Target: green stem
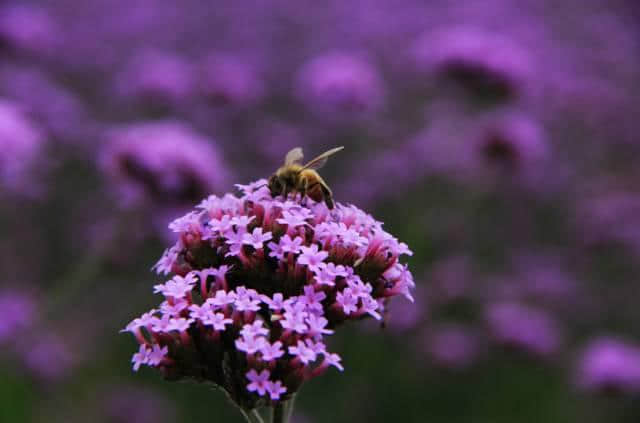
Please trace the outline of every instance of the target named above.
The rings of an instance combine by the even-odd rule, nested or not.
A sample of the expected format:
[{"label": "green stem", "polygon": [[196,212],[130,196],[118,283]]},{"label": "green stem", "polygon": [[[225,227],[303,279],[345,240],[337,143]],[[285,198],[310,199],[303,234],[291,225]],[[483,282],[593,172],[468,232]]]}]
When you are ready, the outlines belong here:
[{"label": "green stem", "polygon": [[285,402],[285,422],[287,422],[288,423],[292,415],[294,407],[296,396],[297,395],[293,394],[288,401]]},{"label": "green stem", "polygon": [[272,410],[272,416],[271,423],[289,423],[293,411],[295,399],[295,394],[290,399],[286,401],[282,401],[277,403]]},{"label": "green stem", "polygon": [[286,423],[286,415],[283,402],[278,402],[274,407],[272,411],[272,416],[271,423]]},{"label": "green stem", "polygon": [[239,407],[238,408],[248,423],[264,423],[264,421],[260,415],[255,409],[248,412],[243,409]]}]

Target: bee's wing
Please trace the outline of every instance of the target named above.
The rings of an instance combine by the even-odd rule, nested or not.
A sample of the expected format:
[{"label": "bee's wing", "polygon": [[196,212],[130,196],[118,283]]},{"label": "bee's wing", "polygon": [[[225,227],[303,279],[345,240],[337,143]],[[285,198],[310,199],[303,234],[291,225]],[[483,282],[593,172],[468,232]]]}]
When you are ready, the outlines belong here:
[{"label": "bee's wing", "polygon": [[300,164],[304,156],[303,153],[302,148],[298,147],[297,147],[290,150],[285,157],[285,166],[288,166],[294,164]]},{"label": "bee's wing", "polygon": [[344,149],[344,146],[340,146],[332,149],[325,152],[313,159],[305,165],[304,165],[303,169],[311,169],[315,170],[320,168],[326,164],[328,157]]}]

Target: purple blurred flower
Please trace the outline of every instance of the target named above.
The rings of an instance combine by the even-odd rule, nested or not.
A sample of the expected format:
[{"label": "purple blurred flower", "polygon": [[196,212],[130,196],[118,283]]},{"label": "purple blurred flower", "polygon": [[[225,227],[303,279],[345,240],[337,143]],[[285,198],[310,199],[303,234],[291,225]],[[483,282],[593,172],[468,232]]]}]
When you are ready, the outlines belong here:
[{"label": "purple blurred flower", "polygon": [[35,338],[28,345],[22,345],[20,355],[26,368],[38,379],[48,382],[55,382],[60,380],[68,375],[75,363],[75,358],[74,354],[59,336],[49,333],[35,334]]},{"label": "purple blurred flower", "polygon": [[192,66],[183,58],[173,53],[150,50],[145,50],[135,54],[123,71],[115,77],[115,91],[124,101],[137,103],[156,108],[170,107],[181,103],[193,93],[194,87],[194,79]]},{"label": "purple blurred flower", "polygon": [[206,58],[200,66],[199,90],[211,104],[224,106],[247,107],[258,103],[263,97],[265,88],[256,70],[248,63],[238,58],[217,54],[212,54]]},{"label": "purple blurred flower", "polygon": [[521,96],[526,90],[530,78],[534,71],[534,64],[529,54],[512,39],[472,27],[460,26],[425,34],[414,43],[413,54],[417,71],[444,75],[481,94],[501,99]]},{"label": "purple blurred flower", "polygon": [[589,342],[582,351],[577,370],[576,381],[581,388],[590,391],[609,393],[630,394],[640,394],[640,346],[614,337],[598,337]]},{"label": "purple blurred flower", "polygon": [[107,142],[100,153],[100,165],[113,186],[119,193],[119,200],[124,205],[140,203],[146,200],[165,206],[182,206],[191,204],[210,192],[219,190],[228,178],[228,171],[214,143],[184,124],[176,121],[159,121],[133,124],[108,131]]},{"label": "purple blurred flower", "polygon": [[51,53],[58,40],[56,38],[60,32],[51,18],[46,9],[33,5],[15,3],[9,3],[0,7],[0,52],[5,46],[18,54],[25,52],[31,54],[46,54]]},{"label": "purple blurred flower", "polygon": [[95,136],[96,123],[89,116],[86,106],[80,97],[53,79],[51,75],[35,67],[7,65],[0,67],[0,92],[21,105],[38,123],[44,130],[58,141],[68,143],[72,142],[81,147],[93,150],[96,146],[91,141]]},{"label": "purple blurred flower", "polygon": [[[342,370],[339,356],[326,351],[324,337],[333,334],[335,328],[347,320],[358,320],[369,314],[380,321],[385,306],[394,296],[402,295],[412,300],[413,279],[406,266],[399,263],[399,257],[411,253],[406,246],[381,228],[381,224],[358,208],[337,203],[331,212],[325,204],[308,199],[304,204],[271,196],[263,180],[239,187],[243,194],[240,198],[227,193],[224,197],[209,196],[197,209],[169,225],[181,234],[175,246],[164,254],[157,269],[162,273],[170,270],[177,273],[170,281],[155,286],[155,291],[164,294],[165,300],[158,310],[154,310],[131,322],[124,331],[133,333],[141,347],[132,360],[135,371],[142,365],[159,368],[168,379],[192,378],[211,381],[225,389],[237,404],[248,409],[287,398],[298,390],[302,383],[325,372],[330,365]],[[290,224],[293,211],[303,219],[305,230],[293,239],[283,232],[282,218]],[[333,275],[332,284],[320,283],[313,272],[325,270]],[[225,219],[229,221],[224,230],[211,230],[205,240],[202,235],[206,227],[218,228]],[[208,281],[209,274],[223,274],[224,280]],[[163,353],[158,360],[151,360],[155,349]],[[286,244],[288,251],[272,254],[274,248],[282,250]],[[179,302],[187,303],[176,309]]]},{"label": "purple blurred flower", "polygon": [[635,254],[640,254],[640,196],[632,192],[621,191],[605,185],[602,193],[582,197],[577,205],[576,210],[578,229],[581,233],[583,242],[588,246],[604,246],[612,244],[622,245],[628,248]]},{"label": "purple blurred flower", "polygon": [[561,345],[561,334],[556,322],[542,310],[516,303],[504,303],[489,304],[486,311],[486,317],[490,334],[494,341],[500,345],[522,351],[540,357],[546,357],[556,352]]},{"label": "purple blurred flower", "polygon": [[460,325],[449,324],[434,328],[426,335],[424,347],[434,365],[450,369],[463,369],[468,367],[475,362],[480,352],[480,340],[478,334],[470,329]]},{"label": "purple blurred flower", "polygon": [[0,155],[0,185],[3,189],[29,196],[37,194],[39,190],[39,185],[35,174],[38,166],[44,164],[42,159],[46,140],[44,136],[17,104],[0,98]]},{"label": "purple blurred flower", "polygon": [[115,388],[111,391],[98,396],[101,400],[100,412],[109,419],[109,423],[127,423],[131,422],[142,423],[156,423],[171,422],[175,420],[175,411],[169,399],[152,391],[143,388],[139,388],[131,386],[120,386]]},{"label": "purple blurred flower", "polygon": [[2,291],[0,294],[0,344],[15,341],[13,338],[20,335],[21,332],[30,328],[34,321],[36,304],[33,298],[27,294],[16,291]]},{"label": "purple blurred flower", "polygon": [[374,66],[362,57],[345,53],[332,52],[314,58],[304,65],[297,76],[296,96],[313,111],[332,117],[357,116],[376,110],[383,102],[384,92],[382,80]]}]

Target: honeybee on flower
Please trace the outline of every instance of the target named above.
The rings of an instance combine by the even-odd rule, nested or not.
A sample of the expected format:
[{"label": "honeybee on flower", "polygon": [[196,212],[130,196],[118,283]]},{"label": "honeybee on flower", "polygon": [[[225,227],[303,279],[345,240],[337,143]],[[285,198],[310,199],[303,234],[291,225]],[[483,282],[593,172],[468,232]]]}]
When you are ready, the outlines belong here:
[{"label": "honeybee on flower", "polygon": [[316,170],[325,165],[329,157],[345,148],[341,146],[329,150],[321,154],[310,161],[306,164],[302,166],[303,153],[302,148],[297,147],[289,151],[285,157],[284,165],[279,168],[269,179],[268,186],[272,196],[282,195],[286,198],[289,192],[300,193],[302,197],[306,196],[318,202],[324,201],[329,209],[334,209],[334,203],[331,190],[323,179]]}]

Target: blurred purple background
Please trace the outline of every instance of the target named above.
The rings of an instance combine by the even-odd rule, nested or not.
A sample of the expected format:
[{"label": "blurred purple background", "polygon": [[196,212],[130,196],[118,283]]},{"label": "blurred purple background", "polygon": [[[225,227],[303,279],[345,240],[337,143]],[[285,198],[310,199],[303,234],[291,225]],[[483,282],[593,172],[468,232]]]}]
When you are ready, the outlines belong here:
[{"label": "blurred purple background", "polygon": [[155,300],[148,292],[158,278],[148,270],[173,238],[166,225],[208,195],[233,191],[233,185],[270,176],[290,148],[302,145],[308,157],[338,145],[347,147],[321,171],[339,202],[355,204],[372,213],[415,252],[409,263],[418,283],[415,304],[395,302],[387,329],[348,327],[334,337],[332,349],[341,353],[346,372],[329,374],[308,384],[299,396],[295,422],[638,422],[640,416],[640,310],[638,306],[640,243],[639,139],[640,5],[630,0],[419,1],[415,0],[209,2],[153,0],[3,0],[0,9],[0,422],[105,422],[242,421],[220,392],[201,385],[165,382],[151,369],[132,374],[129,361],[133,342],[117,331]]}]

